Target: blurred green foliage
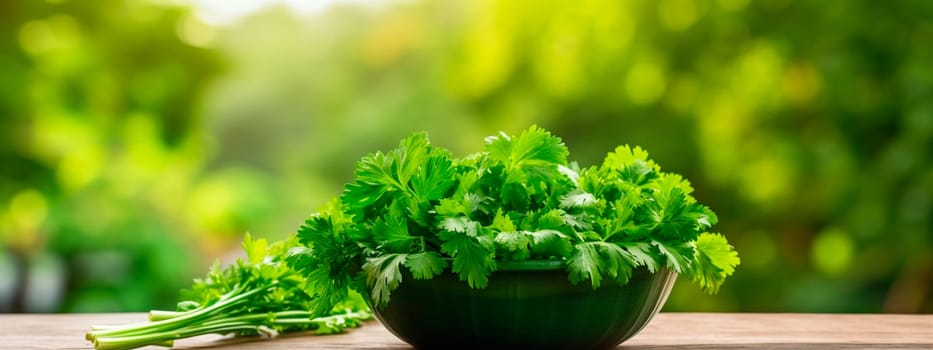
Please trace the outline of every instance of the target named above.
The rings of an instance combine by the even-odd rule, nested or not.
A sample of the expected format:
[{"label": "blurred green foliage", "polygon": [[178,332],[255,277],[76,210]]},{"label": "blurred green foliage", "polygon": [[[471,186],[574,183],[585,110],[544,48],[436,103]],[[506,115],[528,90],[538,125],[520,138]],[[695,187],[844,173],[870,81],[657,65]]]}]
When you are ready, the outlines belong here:
[{"label": "blurred green foliage", "polygon": [[297,227],[306,215],[339,192],[360,155],[389,147],[413,130],[428,130],[434,143],[463,154],[477,150],[475,140],[499,130],[518,131],[534,122],[562,136],[581,165],[593,164],[619,143],[643,145],[663,167],[692,179],[698,199],[720,214],[719,229],[734,243],[744,262],[716,297],[685,283],[676,287],[666,310],[727,311],[933,312],[933,166],[933,2],[686,0],[553,2],[513,1],[426,1],[333,6],[321,13],[302,17],[275,6],[233,23],[209,26],[187,9],[147,3],[106,0],[102,3],[9,1],[0,3],[0,236],[0,311],[90,311],[141,310],[172,305],[177,289],[235,248],[244,231],[277,239]]},{"label": "blurred green foliage", "polygon": [[78,2],[55,3],[5,1],[0,6],[0,114],[4,119],[0,132],[0,238],[7,254],[0,261],[10,273],[2,275],[0,306],[13,311],[49,311],[140,310],[169,303],[195,272],[199,272],[202,262],[192,256],[198,249],[197,237],[182,234],[193,230],[185,218],[189,213],[189,195],[208,159],[202,143],[199,103],[207,82],[220,71],[221,54],[182,43],[173,29],[184,11],[155,7],[151,4],[110,1],[93,4]]}]

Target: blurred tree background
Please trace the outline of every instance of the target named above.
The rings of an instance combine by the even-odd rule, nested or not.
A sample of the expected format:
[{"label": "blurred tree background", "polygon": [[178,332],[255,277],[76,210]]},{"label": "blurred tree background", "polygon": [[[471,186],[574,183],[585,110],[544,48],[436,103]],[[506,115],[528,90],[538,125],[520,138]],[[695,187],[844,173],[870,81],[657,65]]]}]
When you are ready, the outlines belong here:
[{"label": "blurred tree background", "polygon": [[284,237],[351,179],[354,162],[365,153],[390,147],[411,131],[428,130],[434,142],[462,155],[480,149],[482,137],[500,130],[516,132],[535,122],[563,137],[574,159],[585,165],[595,163],[618,144],[641,144],[667,170],[682,173],[694,183],[697,198],[720,214],[719,230],[732,240],[744,262],[716,297],[684,282],[674,289],[666,311],[933,312],[933,166],[933,3],[924,1],[872,2],[701,0],[547,2],[529,1],[450,1],[338,2],[307,13],[282,5],[262,7],[234,20],[215,22],[208,13],[172,1],[0,1],[0,277],[0,312],[140,311],[171,306],[179,290],[216,260],[230,261],[244,232],[275,238]]}]

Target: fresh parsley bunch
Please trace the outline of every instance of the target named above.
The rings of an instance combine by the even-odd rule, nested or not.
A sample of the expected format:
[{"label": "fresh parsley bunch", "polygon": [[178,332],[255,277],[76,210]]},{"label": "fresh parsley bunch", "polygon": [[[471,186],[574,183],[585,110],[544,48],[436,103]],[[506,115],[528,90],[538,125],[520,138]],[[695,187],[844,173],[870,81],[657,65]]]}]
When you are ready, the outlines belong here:
[{"label": "fresh parsley bunch", "polygon": [[606,278],[625,285],[636,268],[643,267],[653,272],[665,267],[689,278],[710,293],[714,293],[739,263],[738,255],[721,234],[707,232],[718,221],[715,213],[692,198],[690,183],[677,174],[663,172],[640,147],[621,146],[607,155],[602,165],[583,168],[567,161],[568,151],[561,139],[534,125],[517,136],[502,134],[486,138],[484,151],[457,159],[444,149],[432,146],[424,133],[414,133],[389,152],[369,154],[357,163],[354,181],[348,184],[339,200],[309,218],[296,234],[303,247],[293,253],[296,265],[308,275],[309,287],[322,302],[318,304],[323,310],[345,297],[352,288],[370,296],[375,305],[387,305],[391,293],[402,281],[402,269],[409,269],[414,279],[429,279],[450,269],[472,288],[484,288],[500,262],[547,259],[565,262],[570,283],[588,282],[597,289]]}]

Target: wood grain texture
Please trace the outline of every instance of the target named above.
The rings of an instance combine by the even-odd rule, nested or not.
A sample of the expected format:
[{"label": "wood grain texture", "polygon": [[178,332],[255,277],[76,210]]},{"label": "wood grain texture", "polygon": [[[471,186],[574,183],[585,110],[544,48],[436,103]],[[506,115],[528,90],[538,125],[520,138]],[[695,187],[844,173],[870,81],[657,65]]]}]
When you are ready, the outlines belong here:
[{"label": "wood grain texture", "polygon": [[[797,349],[820,348],[843,349],[933,349],[933,315],[817,314],[721,314],[699,313],[661,313],[642,332],[624,344],[621,349],[649,350],[664,349]],[[0,315],[0,349],[91,349],[91,344],[84,339],[84,334],[92,324],[119,324],[143,321],[147,316],[142,313],[115,314]],[[411,347],[397,339],[374,320],[361,328],[351,330],[345,334],[326,336],[315,336],[311,334],[289,334],[270,340],[255,338],[227,338],[219,336],[206,336],[176,342],[175,348],[182,349],[411,349]],[[146,349],[165,349],[157,347],[150,347]]]}]

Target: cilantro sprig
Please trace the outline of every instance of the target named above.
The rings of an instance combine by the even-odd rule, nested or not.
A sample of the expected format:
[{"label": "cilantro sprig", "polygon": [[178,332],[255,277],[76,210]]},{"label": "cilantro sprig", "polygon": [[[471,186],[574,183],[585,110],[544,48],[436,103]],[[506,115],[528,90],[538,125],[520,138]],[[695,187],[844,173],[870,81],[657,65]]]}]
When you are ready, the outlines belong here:
[{"label": "cilantro sprig", "polygon": [[708,232],[719,220],[713,212],[693,199],[690,183],[678,174],[664,172],[640,147],[621,146],[608,154],[601,165],[583,168],[567,161],[569,153],[561,139],[534,125],[517,136],[503,133],[486,138],[483,151],[457,159],[448,151],[431,145],[426,134],[416,133],[401,141],[398,147],[386,153],[378,152],[366,156],[357,163],[354,180],[347,185],[339,201],[324,211],[314,214],[298,232],[298,237],[314,256],[304,267],[316,285],[337,300],[349,287],[368,295],[376,306],[389,303],[392,291],[404,282],[402,270],[407,268],[415,279],[428,279],[449,270],[473,288],[484,288],[501,261],[554,260],[565,262],[570,283],[588,283],[596,289],[607,280],[626,285],[635,268],[645,268],[653,273],[664,267],[687,277],[709,292],[714,294],[739,263],[738,255],[721,234]]}]

